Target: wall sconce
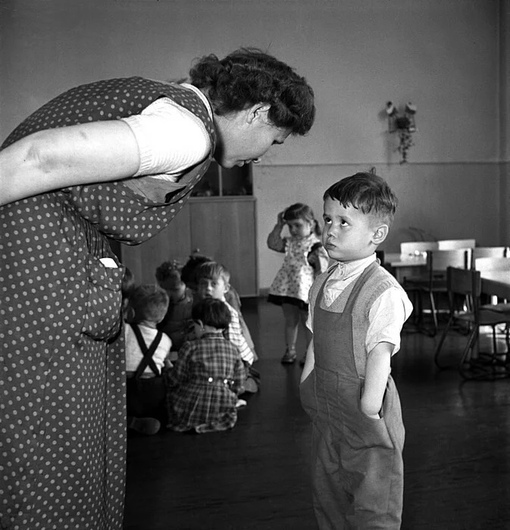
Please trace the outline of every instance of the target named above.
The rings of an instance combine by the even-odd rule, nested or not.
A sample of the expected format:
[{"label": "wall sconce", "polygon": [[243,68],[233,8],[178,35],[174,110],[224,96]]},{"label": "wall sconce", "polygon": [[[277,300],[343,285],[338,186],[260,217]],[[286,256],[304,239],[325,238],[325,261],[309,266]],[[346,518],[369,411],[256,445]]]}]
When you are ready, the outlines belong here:
[{"label": "wall sconce", "polygon": [[390,100],[386,105],[386,111],[388,118],[388,129],[391,134],[397,132],[399,136],[399,144],[397,149],[400,153],[402,158],[400,163],[402,164],[408,162],[408,152],[411,146],[414,145],[412,134],[417,131],[415,118],[417,107],[410,102],[405,105],[404,111],[400,113]]}]

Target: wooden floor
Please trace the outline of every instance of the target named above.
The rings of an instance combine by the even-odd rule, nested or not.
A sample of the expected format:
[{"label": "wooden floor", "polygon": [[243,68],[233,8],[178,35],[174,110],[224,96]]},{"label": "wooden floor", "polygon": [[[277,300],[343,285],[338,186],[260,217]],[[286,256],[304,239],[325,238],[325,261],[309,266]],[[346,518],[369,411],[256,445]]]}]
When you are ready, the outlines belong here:
[{"label": "wooden floor", "polygon": [[[164,431],[152,437],[130,436],[128,443],[128,465],[125,522],[124,529],[163,530],[313,530],[317,528],[313,514],[308,476],[310,425],[300,406],[298,390],[300,365],[282,366],[279,361],[284,349],[281,309],[260,299],[243,300],[243,311],[254,338],[260,358],[256,366],[262,374],[262,390],[249,398],[247,407],[240,411],[238,423],[230,432],[200,435],[180,434]],[[406,429],[404,514],[402,528],[406,530],[493,530],[510,529],[510,380],[463,382],[455,369],[439,371],[433,365],[433,350],[437,339],[409,332],[403,335],[402,349],[394,359],[393,373],[401,398]],[[454,358],[465,340],[461,335],[447,341],[446,352]]]}]

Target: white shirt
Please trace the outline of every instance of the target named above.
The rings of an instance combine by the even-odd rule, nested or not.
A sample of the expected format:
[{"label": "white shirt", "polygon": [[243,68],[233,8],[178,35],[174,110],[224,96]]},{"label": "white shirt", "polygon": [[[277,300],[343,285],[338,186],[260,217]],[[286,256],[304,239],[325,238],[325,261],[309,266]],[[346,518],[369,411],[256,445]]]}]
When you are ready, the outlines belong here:
[{"label": "white shirt", "polygon": [[[140,155],[140,165],[135,177],[149,175],[153,177],[176,182],[186,169],[195,165],[205,159],[211,148],[211,143],[209,135],[202,121],[192,113],[169,98],[165,97],[158,99],[145,108],[140,114],[130,116],[122,119],[130,126],[138,144]],[[213,113],[209,102],[203,93],[192,85],[181,84],[197,94],[205,104],[211,117]]]},{"label": "white shirt", "polygon": [[[138,343],[136,336],[131,326],[125,323],[125,340],[126,362],[126,372],[135,372],[143,358],[143,354]],[[160,372],[163,367],[165,359],[170,352],[171,346],[171,339],[163,332],[161,340],[152,357],[156,365]],[[139,325],[140,331],[146,345],[149,349],[159,330],[145,326]],[[154,373],[149,366],[143,372],[142,377],[153,377]]]},{"label": "white shirt", "polygon": [[[381,294],[371,307],[369,315],[370,322],[365,343],[366,351],[370,352],[379,342],[387,342],[394,345],[392,355],[398,352],[400,348],[402,326],[412,312],[412,304],[403,290],[396,286],[388,289]],[[323,294],[323,300],[319,303],[324,303],[324,307],[329,307],[351,283],[358,279],[365,269],[376,260],[375,253],[367,258],[347,263],[338,262],[334,265],[335,269],[324,285]],[[307,327],[313,332],[313,308],[311,303],[307,323]]]}]

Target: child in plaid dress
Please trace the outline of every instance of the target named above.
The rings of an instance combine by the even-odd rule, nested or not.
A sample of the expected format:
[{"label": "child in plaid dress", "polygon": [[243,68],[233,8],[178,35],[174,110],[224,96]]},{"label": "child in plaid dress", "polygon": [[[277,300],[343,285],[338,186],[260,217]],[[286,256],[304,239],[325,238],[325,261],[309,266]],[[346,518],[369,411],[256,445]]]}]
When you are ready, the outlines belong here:
[{"label": "child in plaid dress", "polygon": [[192,313],[197,339],[185,343],[179,352],[179,356],[173,367],[167,374],[167,384],[168,428],[180,432],[192,430],[201,433],[227,430],[233,428],[237,420],[237,393],[242,386],[245,376],[244,365],[235,346],[223,336],[223,332],[230,324],[231,314],[226,304],[220,300],[207,298],[194,305]]}]

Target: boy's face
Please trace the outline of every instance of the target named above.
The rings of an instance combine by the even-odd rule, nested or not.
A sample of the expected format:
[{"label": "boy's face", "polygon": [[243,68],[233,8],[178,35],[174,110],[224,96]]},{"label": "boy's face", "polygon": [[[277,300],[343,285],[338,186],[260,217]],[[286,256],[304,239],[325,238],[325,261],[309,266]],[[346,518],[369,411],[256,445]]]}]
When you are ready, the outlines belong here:
[{"label": "boy's face", "polygon": [[324,217],[323,244],[330,258],[338,261],[347,262],[365,258],[374,253],[378,245],[385,239],[388,229],[387,225],[376,222],[372,216],[365,214],[352,206],[344,207],[340,202],[327,197],[324,202]]},{"label": "boy's face", "polygon": [[211,279],[203,278],[198,281],[197,290],[198,297],[201,299],[207,298],[211,298],[218,299],[224,301],[225,299],[225,294],[229,291],[229,286],[222,277],[215,279]]}]

